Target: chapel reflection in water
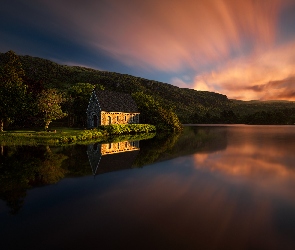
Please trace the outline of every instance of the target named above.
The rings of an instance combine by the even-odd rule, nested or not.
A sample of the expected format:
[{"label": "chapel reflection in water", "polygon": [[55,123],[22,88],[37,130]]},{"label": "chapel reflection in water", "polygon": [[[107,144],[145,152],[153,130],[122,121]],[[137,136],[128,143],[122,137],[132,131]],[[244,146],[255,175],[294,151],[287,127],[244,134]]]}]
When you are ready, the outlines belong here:
[{"label": "chapel reflection in water", "polygon": [[127,169],[136,168],[141,168],[145,166],[183,156],[199,153],[209,153],[224,151],[227,147],[227,128],[190,127],[186,127],[182,133],[160,134],[151,139],[140,140],[140,146],[138,140],[128,140],[103,144],[77,145],[64,147],[58,146],[40,146],[36,147],[28,146],[20,146],[14,147],[2,146],[0,156],[0,199],[6,202],[11,209],[11,213],[17,214],[23,205],[28,190],[37,187],[47,186],[58,182],[62,179],[68,177],[77,177],[100,174]]},{"label": "chapel reflection in water", "polygon": [[139,146],[139,141],[123,141],[119,142],[115,142],[103,144],[89,144],[87,147],[87,153],[90,165],[92,170],[92,174],[95,175],[131,168],[133,163],[138,155],[140,149]]}]

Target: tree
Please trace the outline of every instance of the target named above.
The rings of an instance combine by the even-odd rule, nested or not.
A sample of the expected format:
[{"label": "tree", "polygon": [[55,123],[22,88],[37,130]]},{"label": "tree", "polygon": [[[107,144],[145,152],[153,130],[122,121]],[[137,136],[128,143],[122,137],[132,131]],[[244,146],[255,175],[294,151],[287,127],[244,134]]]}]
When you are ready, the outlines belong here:
[{"label": "tree", "polygon": [[22,78],[23,78],[25,74],[20,61],[17,55],[13,51],[9,51],[5,53],[4,61],[6,62],[4,66],[0,71],[0,131],[2,132],[4,128],[4,123],[10,120],[10,121],[14,119],[19,114],[24,110],[25,106],[26,90],[26,86],[23,82]]},{"label": "tree", "polygon": [[50,89],[46,90],[43,90],[38,96],[37,102],[39,111],[42,113],[42,119],[44,123],[44,127],[46,131],[47,130],[49,125],[53,120],[60,119],[66,116],[67,114],[63,112],[61,108],[61,104],[64,100],[63,96],[56,90],[54,89]]},{"label": "tree", "polygon": [[235,113],[231,110],[222,110],[220,113],[220,123],[227,124],[229,124],[238,123],[238,119]]},{"label": "tree", "polygon": [[151,96],[147,95],[142,92],[137,92],[133,94],[132,95],[132,96],[136,103],[139,109],[140,113],[140,119],[142,122],[154,125],[157,127],[157,130],[178,131],[182,130],[182,126],[176,114],[169,108],[165,107],[162,105]]},{"label": "tree", "polygon": [[88,83],[77,83],[77,84],[68,89],[67,94],[66,110],[67,110],[69,118],[69,126],[71,126],[75,125],[85,127],[87,120],[86,112],[90,97],[92,92],[94,88],[98,88],[103,90],[105,88],[101,85],[95,85]]},{"label": "tree", "polygon": [[23,79],[24,83],[27,87],[25,102],[25,106],[22,112],[15,117],[14,120],[14,124],[18,127],[31,127],[36,125],[40,125],[41,115],[38,110],[37,102],[36,101],[39,94],[45,89],[41,80],[33,80],[25,76]]}]

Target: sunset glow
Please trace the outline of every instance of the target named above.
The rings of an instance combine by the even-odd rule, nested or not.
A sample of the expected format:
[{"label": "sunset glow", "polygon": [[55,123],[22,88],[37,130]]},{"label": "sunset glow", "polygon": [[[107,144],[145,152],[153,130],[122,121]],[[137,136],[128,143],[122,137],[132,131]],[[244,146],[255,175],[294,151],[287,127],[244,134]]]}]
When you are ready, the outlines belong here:
[{"label": "sunset glow", "polygon": [[[12,49],[18,53],[50,58],[60,63],[65,62],[72,65],[87,65],[94,68],[131,74],[154,80],[162,81],[182,87],[219,92],[231,98],[246,100],[256,99],[261,100],[295,100],[295,32],[294,28],[295,22],[295,2],[290,0],[250,1],[219,0],[196,1],[192,0],[178,1],[159,1],[153,0],[143,1],[123,0],[93,1],[72,1],[66,0],[54,2],[47,0],[25,2],[14,0],[12,4],[4,4],[4,17],[9,18],[12,27],[0,28],[1,39],[0,44],[0,52]],[[53,42],[47,41],[41,36],[50,36]],[[17,5],[19,9],[12,11],[13,5]],[[21,13],[20,7],[26,10],[26,14]]]}]

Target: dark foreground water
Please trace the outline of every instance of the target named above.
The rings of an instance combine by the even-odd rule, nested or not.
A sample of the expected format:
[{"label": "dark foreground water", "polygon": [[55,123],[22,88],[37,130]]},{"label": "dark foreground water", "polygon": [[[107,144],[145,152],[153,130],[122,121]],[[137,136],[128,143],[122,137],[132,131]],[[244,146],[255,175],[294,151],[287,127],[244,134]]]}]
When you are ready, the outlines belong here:
[{"label": "dark foreground water", "polygon": [[[68,147],[33,147],[1,148],[0,183],[0,249],[240,249],[295,249],[295,126],[225,126],[223,127],[186,127],[183,134],[135,142],[125,142],[102,145],[95,145]],[[116,153],[118,145],[121,151]]]}]

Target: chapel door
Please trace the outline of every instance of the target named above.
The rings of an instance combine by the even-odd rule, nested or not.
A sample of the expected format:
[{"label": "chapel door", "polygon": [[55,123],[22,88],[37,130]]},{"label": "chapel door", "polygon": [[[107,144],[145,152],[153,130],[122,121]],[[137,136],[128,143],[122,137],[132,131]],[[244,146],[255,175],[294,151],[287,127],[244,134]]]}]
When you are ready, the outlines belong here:
[{"label": "chapel door", "polygon": [[94,127],[98,127],[98,119],[97,115],[93,115],[93,125]]}]

